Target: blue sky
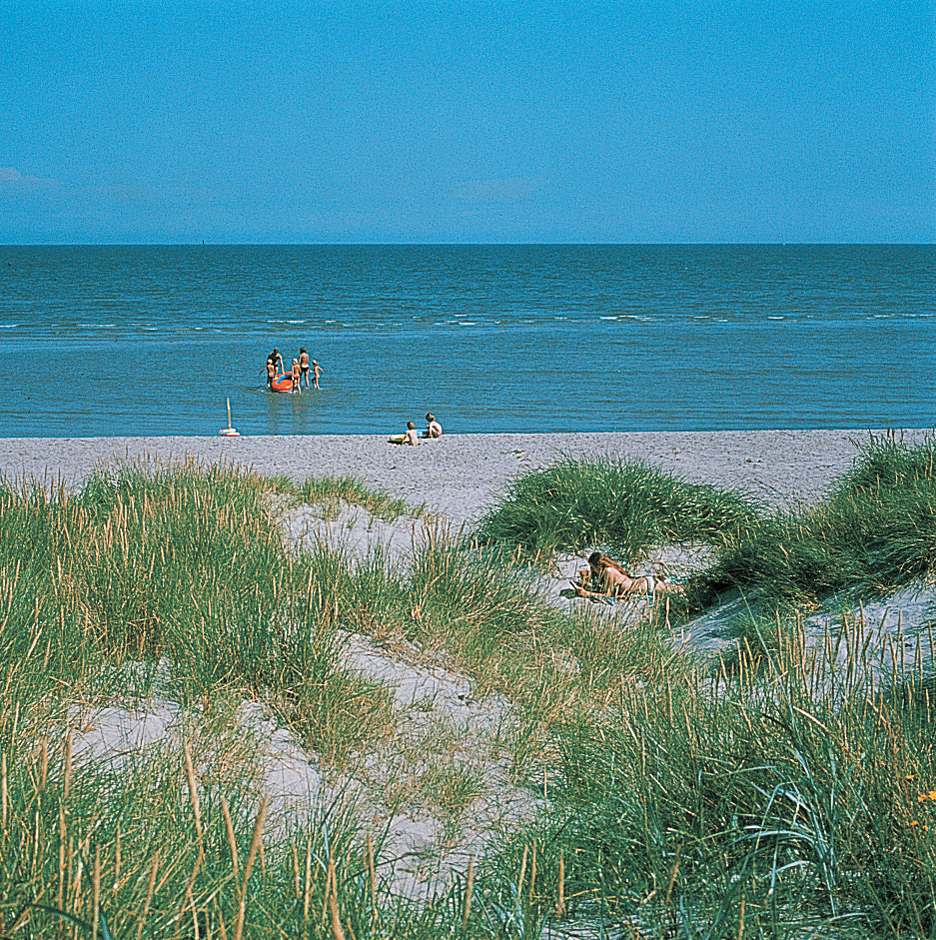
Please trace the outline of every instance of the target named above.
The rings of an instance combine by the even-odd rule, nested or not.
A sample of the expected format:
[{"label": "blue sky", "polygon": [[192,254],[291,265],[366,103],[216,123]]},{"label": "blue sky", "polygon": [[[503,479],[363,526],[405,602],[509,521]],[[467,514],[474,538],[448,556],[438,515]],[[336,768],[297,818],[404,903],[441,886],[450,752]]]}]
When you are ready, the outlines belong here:
[{"label": "blue sky", "polygon": [[137,2],[0,0],[0,243],[395,242],[935,242],[936,226],[936,0],[829,2],[735,0],[500,2],[398,0],[297,2]]}]

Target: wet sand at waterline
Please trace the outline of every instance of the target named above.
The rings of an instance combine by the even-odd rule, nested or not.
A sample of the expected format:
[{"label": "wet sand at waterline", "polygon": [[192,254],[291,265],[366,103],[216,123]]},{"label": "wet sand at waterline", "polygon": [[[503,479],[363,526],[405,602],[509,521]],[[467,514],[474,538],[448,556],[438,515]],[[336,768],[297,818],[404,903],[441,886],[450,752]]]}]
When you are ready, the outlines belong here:
[{"label": "wet sand at waterline", "polygon": [[[547,466],[564,458],[608,457],[640,461],[688,481],[741,491],[769,508],[788,508],[798,502],[812,503],[823,497],[837,478],[848,471],[876,430],[816,430],[512,434],[447,434],[414,448],[390,444],[385,435],[345,435],[222,437],[0,438],[0,472],[9,485],[31,480],[77,489],[96,468],[147,459],[163,463],[191,460],[250,468],[263,475],[283,475],[299,482],[309,476],[355,476],[369,486],[446,516],[457,525],[474,522],[506,493],[511,480],[531,469]],[[907,443],[920,442],[930,433],[922,429],[895,432]]]}]

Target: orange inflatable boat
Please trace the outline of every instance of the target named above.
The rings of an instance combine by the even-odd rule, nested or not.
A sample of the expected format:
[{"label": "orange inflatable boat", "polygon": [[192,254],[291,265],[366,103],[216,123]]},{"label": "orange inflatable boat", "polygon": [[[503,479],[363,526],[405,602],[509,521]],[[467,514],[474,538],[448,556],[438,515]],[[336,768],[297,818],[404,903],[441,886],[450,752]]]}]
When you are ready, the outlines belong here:
[{"label": "orange inflatable boat", "polygon": [[283,373],[274,378],[270,386],[271,390],[275,392],[291,392],[293,389],[292,373]]}]

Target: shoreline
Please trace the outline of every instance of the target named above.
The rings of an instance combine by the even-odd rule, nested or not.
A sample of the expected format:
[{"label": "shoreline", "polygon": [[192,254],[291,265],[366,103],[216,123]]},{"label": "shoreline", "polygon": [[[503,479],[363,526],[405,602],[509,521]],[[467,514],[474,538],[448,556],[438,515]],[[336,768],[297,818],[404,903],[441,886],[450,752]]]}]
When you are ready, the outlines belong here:
[{"label": "shoreline", "polygon": [[[847,472],[870,439],[887,433],[881,429],[755,431],[449,434],[413,448],[388,444],[386,435],[351,435],[204,437],[0,438],[0,477],[12,486],[28,480],[77,490],[97,467],[148,459],[172,463],[190,458],[208,464],[221,463],[253,470],[265,476],[283,475],[299,482],[311,476],[356,476],[369,486],[446,516],[457,525],[473,522],[505,494],[510,481],[522,473],[552,464],[563,458],[608,457],[640,461],[689,482],[710,484],[744,493],[773,510],[819,501],[839,476]],[[895,430],[898,439],[915,444],[928,438],[930,430]]]}]

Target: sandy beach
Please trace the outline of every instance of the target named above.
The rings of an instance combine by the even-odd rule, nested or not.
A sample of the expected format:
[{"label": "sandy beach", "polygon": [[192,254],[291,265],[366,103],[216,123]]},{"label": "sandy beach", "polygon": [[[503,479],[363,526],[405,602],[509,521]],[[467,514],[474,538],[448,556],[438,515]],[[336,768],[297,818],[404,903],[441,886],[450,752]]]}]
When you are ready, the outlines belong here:
[{"label": "sandy beach", "polygon": [[[456,524],[473,522],[505,493],[510,481],[527,470],[548,465],[564,457],[603,456],[639,460],[691,482],[708,483],[744,492],[769,508],[786,508],[798,502],[812,503],[823,496],[838,476],[848,471],[870,436],[884,433],[865,429],[838,430],[553,434],[448,434],[414,448],[391,445],[383,435],[266,436],[242,437],[0,438],[0,472],[9,484],[31,479],[77,489],[96,467],[148,458],[163,462],[192,458],[207,463],[220,462],[252,469],[264,475],[284,475],[298,481],[312,475],[355,476],[371,486],[448,516]],[[896,432],[908,442],[922,441],[928,431],[911,430]]]}]

